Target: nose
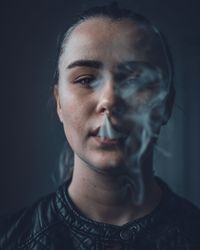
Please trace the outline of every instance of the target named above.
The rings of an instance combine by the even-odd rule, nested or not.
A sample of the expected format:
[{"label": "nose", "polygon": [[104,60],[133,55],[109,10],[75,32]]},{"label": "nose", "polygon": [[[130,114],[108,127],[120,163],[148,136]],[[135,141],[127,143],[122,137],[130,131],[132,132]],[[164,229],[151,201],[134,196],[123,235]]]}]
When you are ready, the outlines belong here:
[{"label": "nose", "polygon": [[97,114],[98,113],[106,113],[108,114],[115,113],[117,110],[122,109],[123,104],[122,103],[120,100],[120,98],[117,93],[115,84],[114,80],[110,79],[104,81],[104,83],[100,90],[98,94],[98,101],[96,109]]}]

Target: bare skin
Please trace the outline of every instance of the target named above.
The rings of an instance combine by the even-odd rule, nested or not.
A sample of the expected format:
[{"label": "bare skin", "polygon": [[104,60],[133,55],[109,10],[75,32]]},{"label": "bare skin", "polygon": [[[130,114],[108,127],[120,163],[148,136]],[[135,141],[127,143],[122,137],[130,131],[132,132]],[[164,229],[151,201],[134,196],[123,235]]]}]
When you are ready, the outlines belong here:
[{"label": "bare skin", "polygon": [[[159,58],[163,55],[156,55],[153,59],[149,55],[154,53],[146,53],[149,49],[147,44],[144,50],[138,48],[138,43],[146,33],[129,20],[125,20],[118,22],[114,22],[107,18],[103,18],[99,17],[88,20],[79,25],[72,33],[66,45],[65,50],[61,58],[59,68],[60,77],[59,82],[54,91],[57,102],[57,110],[60,120],[63,124],[66,136],[74,152],[74,166],[73,177],[68,190],[71,198],[75,204],[84,215],[96,221],[117,225],[122,225],[126,223],[149,214],[159,203],[161,196],[161,190],[154,178],[152,172],[152,153],[147,153],[142,162],[142,176],[144,183],[144,197],[143,202],[139,205],[132,203],[135,192],[133,186],[125,184],[125,178],[134,178],[134,176],[129,176],[129,168],[135,167],[130,164],[126,164],[127,156],[124,150],[118,144],[106,146],[97,140],[94,134],[94,130],[100,127],[106,113],[109,117],[111,123],[122,128],[126,127],[126,123],[123,118],[118,116],[113,113],[113,109],[118,105],[126,107],[125,103],[117,97],[114,90],[115,86],[115,78],[118,65],[128,61],[138,61],[152,63],[156,66],[164,64]],[[103,82],[102,87],[94,91],[87,83],[103,75]],[[138,145],[133,137],[133,154],[137,149]],[[84,65],[80,62],[91,61],[97,63],[90,65]],[[130,125],[134,128],[134,123]]]},{"label": "bare skin", "polygon": [[69,187],[69,194],[75,204],[83,214],[89,218],[94,220],[100,222],[116,225],[123,225],[138,218],[140,218],[150,213],[158,204],[160,200],[161,196],[161,189],[155,181],[153,177],[147,176],[145,178],[145,182],[144,199],[142,204],[137,205],[132,202],[132,197],[134,197],[134,190],[131,186],[127,185],[125,180],[126,176],[125,175],[123,180],[122,176],[113,176],[103,175],[89,169],[87,166],[84,169],[81,165],[77,164],[81,168],[77,167],[74,170],[73,178],[70,186]]}]

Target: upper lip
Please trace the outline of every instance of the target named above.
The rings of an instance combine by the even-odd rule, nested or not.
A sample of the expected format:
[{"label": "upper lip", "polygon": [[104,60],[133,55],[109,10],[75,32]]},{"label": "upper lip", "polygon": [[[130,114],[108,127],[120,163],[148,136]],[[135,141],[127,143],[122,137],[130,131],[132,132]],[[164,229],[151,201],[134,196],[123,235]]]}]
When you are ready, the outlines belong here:
[{"label": "upper lip", "polygon": [[[127,136],[129,132],[128,129],[126,129],[123,127],[119,125],[116,125],[112,124],[112,128],[117,132],[125,135],[126,136]],[[98,133],[100,129],[100,126],[98,126],[98,127],[92,130],[90,134],[92,136],[96,136]]]}]

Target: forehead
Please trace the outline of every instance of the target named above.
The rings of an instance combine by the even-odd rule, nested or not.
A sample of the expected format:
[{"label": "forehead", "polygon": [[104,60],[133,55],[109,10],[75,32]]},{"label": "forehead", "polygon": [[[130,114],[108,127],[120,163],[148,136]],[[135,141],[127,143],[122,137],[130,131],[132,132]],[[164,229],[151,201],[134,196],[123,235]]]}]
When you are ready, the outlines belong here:
[{"label": "forehead", "polygon": [[[155,39],[152,33],[145,27],[129,19],[125,19],[118,21],[113,20],[109,18],[101,17],[95,17],[82,22],[73,30],[68,39],[66,43],[63,55],[65,63],[68,63],[74,60],[85,59],[97,59],[103,62],[107,62],[115,60],[117,62],[132,60],[152,62],[157,60],[158,56],[155,56],[156,52],[152,53],[153,49],[153,44]],[[153,64],[159,64],[158,62]]]},{"label": "forehead", "polygon": [[[74,30],[73,35],[80,34],[85,34],[85,33],[97,36],[97,38],[100,38],[102,34],[105,38],[109,38],[110,40],[110,35],[114,35],[119,37],[123,34],[132,35],[139,35],[139,32],[144,34],[144,28],[142,31],[142,26],[135,22],[129,19],[114,20],[110,18],[106,17],[92,17],[80,23]],[[136,39],[137,37],[140,38],[138,36],[134,38]]]}]

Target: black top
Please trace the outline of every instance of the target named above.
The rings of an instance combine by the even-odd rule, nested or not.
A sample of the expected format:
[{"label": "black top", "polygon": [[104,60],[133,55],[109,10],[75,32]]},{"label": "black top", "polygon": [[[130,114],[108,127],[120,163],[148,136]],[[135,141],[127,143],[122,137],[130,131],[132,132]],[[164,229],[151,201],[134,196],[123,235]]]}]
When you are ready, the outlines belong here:
[{"label": "black top", "polygon": [[40,200],[31,207],[3,220],[0,226],[0,250],[14,250],[18,249],[35,250],[41,250],[46,249],[55,250],[71,250],[75,249],[82,250],[112,250],[110,249],[137,250],[200,250],[200,210],[194,206],[189,202],[173,193],[164,182],[158,179],[159,184],[163,191],[163,195],[159,205],[150,214],[146,216],[128,223],[122,226],[118,226],[96,222],[85,217],[74,205],[69,196],[67,191],[68,183],[64,183],[56,192]]}]

